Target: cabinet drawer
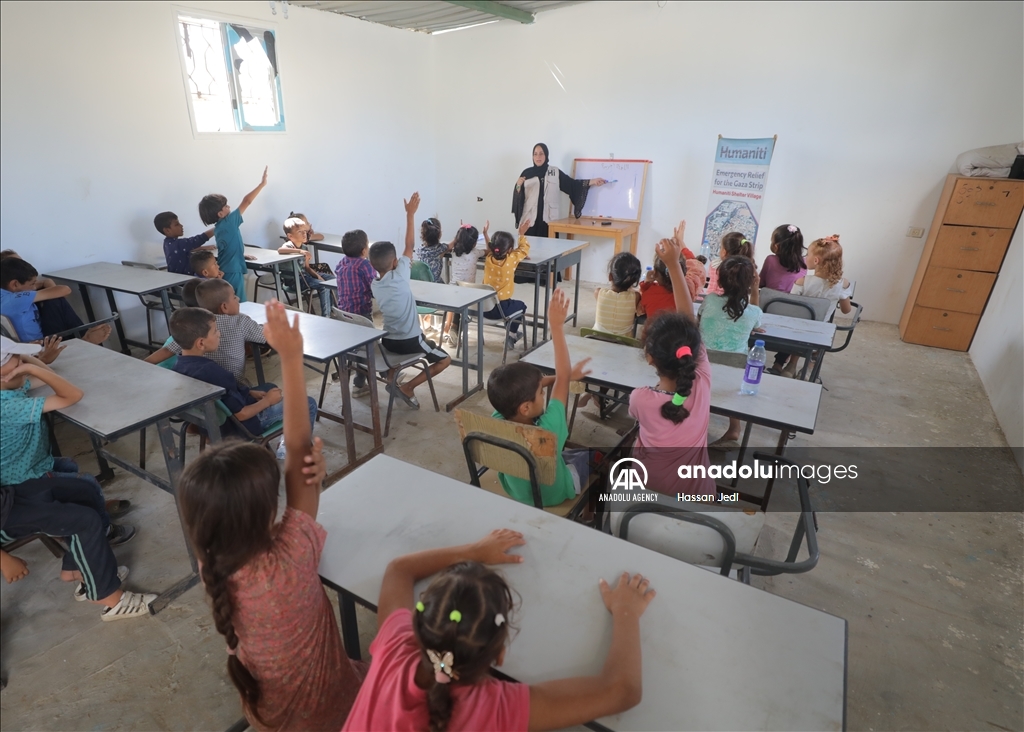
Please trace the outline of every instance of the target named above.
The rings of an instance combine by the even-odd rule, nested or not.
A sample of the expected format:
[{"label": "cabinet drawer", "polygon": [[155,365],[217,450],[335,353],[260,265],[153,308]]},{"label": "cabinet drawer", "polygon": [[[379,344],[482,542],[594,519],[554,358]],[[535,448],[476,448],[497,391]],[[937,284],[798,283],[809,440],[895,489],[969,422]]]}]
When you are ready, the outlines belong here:
[{"label": "cabinet drawer", "polygon": [[957,182],[943,218],[943,224],[949,224],[1014,229],[1024,207],[1024,182],[1006,179],[960,178]]},{"label": "cabinet drawer", "polygon": [[928,267],[915,304],[925,307],[942,309],[965,313],[981,314],[996,278],[995,274],[984,272],[977,272],[936,267]]},{"label": "cabinet drawer", "polygon": [[981,316],[979,315],[915,306],[902,339],[906,342],[961,351],[968,349]]},{"label": "cabinet drawer", "polygon": [[944,225],[940,227],[929,265],[936,267],[989,272],[998,272],[1012,235],[1012,229],[1005,229]]}]

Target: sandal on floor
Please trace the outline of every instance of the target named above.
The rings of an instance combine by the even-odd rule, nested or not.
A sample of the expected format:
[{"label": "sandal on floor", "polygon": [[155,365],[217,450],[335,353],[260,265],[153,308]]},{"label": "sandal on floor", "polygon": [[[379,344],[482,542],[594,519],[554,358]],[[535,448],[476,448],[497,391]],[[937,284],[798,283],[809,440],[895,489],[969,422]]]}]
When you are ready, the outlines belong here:
[{"label": "sandal on floor", "polygon": [[740,444],[738,441],[730,439],[720,438],[717,440],[708,444],[708,450],[719,452],[727,452],[740,449]]},{"label": "sandal on floor", "polygon": [[391,395],[402,400],[406,405],[415,410],[420,409],[420,404],[415,396],[411,397],[405,394],[396,384],[388,383],[386,386],[386,391]]}]

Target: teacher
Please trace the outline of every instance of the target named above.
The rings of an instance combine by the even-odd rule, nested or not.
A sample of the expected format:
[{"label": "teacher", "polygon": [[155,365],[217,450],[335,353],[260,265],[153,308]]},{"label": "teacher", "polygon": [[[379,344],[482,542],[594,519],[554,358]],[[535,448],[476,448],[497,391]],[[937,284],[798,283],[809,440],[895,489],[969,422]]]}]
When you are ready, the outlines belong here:
[{"label": "teacher", "polygon": [[512,209],[517,227],[524,218],[533,223],[525,234],[531,236],[548,237],[548,222],[559,219],[559,191],[569,195],[573,214],[577,219],[581,216],[590,186],[600,186],[607,182],[602,177],[585,180],[576,180],[549,163],[549,152],[546,144],[539,143],[533,147],[533,166],[524,170],[516,183],[513,196]]}]

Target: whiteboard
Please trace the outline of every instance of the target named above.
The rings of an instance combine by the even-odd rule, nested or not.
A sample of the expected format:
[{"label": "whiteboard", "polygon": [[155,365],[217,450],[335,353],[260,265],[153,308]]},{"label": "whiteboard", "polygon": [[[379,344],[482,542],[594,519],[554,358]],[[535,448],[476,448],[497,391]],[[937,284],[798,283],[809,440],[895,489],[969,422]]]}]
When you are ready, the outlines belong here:
[{"label": "whiteboard", "polygon": [[647,167],[651,161],[641,160],[575,159],[573,167],[573,178],[582,179],[603,178],[611,182],[599,187],[591,187],[581,215],[588,217],[600,217],[636,221],[640,219]]}]

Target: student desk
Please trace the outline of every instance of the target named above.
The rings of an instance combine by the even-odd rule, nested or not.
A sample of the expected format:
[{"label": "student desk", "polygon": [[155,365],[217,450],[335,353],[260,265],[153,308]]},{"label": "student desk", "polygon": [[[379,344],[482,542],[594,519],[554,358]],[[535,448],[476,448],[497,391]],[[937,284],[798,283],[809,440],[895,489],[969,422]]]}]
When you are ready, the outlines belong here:
[{"label": "student desk", "polygon": [[[424,469],[381,454],[322,494],[317,519],[328,533],[318,572],[325,584],[339,591],[345,647],[353,658],[360,656],[354,601],[375,609],[386,564],[397,556],[421,550],[476,541],[495,528],[509,528],[523,533],[527,544],[512,551],[525,557],[525,562],[497,567],[523,601],[512,622],[518,627],[499,672],[528,685],[570,675],[591,675],[600,672],[610,641],[612,620],[599,595],[598,578],[614,583],[622,572],[642,573],[658,592],[640,620],[643,667],[643,700],[636,708],[597,721],[597,729],[656,730],[842,730],[845,726],[847,621],[780,597]],[[417,595],[428,582],[416,585]]]},{"label": "student desk", "polygon": [[[287,314],[290,321],[297,316],[303,339],[304,357],[323,365],[324,370],[318,403],[318,415],[344,425],[348,463],[327,477],[324,482],[329,483],[383,450],[383,441],[380,422],[375,360],[376,344],[386,333],[377,329],[347,323],[317,315],[289,310]],[[370,376],[366,381],[370,391],[370,407],[372,423],[370,427],[355,423],[352,413],[352,402],[346,361],[349,353],[364,352]],[[322,409],[327,383],[332,364],[337,366],[342,396],[342,414],[338,415]],[[373,434],[374,447],[368,454],[357,460],[354,429]],[[261,325],[266,323],[266,305],[252,302],[240,303],[240,311]]]},{"label": "student desk", "polygon": [[342,238],[340,235],[318,232],[324,236],[324,240],[308,241],[306,245],[312,253],[315,264],[320,262],[319,254],[321,250],[342,255],[345,255],[341,245]]},{"label": "student desk", "polygon": [[[291,254],[285,255],[279,254],[276,250],[266,249],[252,245],[245,245],[244,254],[246,258],[245,264],[247,268],[257,273],[257,278],[259,272],[271,272],[274,276],[277,299],[283,303],[287,302],[283,290],[280,273],[280,267],[284,264],[290,263],[294,275],[297,296],[301,303],[301,290],[303,283],[301,276],[303,266],[304,254]],[[256,299],[257,291],[254,286],[254,302]]]},{"label": "student desk", "polygon": [[[149,482],[177,498],[176,489],[184,466],[169,421],[170,416],[186,414],[205,425],[211,441],[220,440],[215,400],[225,393],[223,389],[77,339],[65,342],[66,348],[52,365],[54,371],[84,391],[84,397],[79,402],[57,412],[64,420],[88,432],[99,461],[102,480],[112,476],[111,463]],[[106,450],[103,445],[156,424],[169,479],[153,474]],[[157,613],[199,581],[198,566],[189,541],[185,535],[185,545],[191,566],[189,575],[161,593],[152,604],[152,613]],[[49,387],[40,385],[31,391],[32,396],[44,396],[52,393]]]},{"label": "student desk", "polygon": [[[539,322],[543,322],[542,341],[547,341],[549,332],[548,313],[553,276],[560,270],[576,266],[572,317],[573,327],[577,325],[581,256],[582,250],[589,246],[589,241],[560,239],[528,236],[527,240],[530,244],[530,255],[517,266],[517,273],[521,272],[534,275],[534,292],[532,316],[532,347],[537,348],[537,335]],[[543,308],[544,312],[543,319],[539,321],[540,291],[542,280],[544,295]]]},{"label": "student desk", "polygon": [[755,340],[760,339],[765,341],[766,350],[793,353],[806,359],[800,374],[801,379],[805,378],[815,350],[831,349],[836,330],[835,323],[796,318],[775,314],[762,313],[760,327],[764,329],[764,333],[753,333],[748,343],[752,347]]},{"label": "student desk", "polygon": [[[775,453],[782,456],[791,431],[813,435],[822,391],[821,385],[764,373],[757,396],[742,395],[739,391],[744,369],[711,362],[711,413],[747,421],[737,461],[742,464],[753,423],[781,431]],[[567,334],[566,338],[573,363],[589,356],[591,373],[585,379],[586,384],[629,393],[635,388],[657,385],[657,377],[654,368],[646,363],[641,349]],[[547,342],[521,359],[549,373],[554,373],[554,350],[552,342]],[[766,508],[774,482],[770,478],[762,497],[741,493],[741,498]],[[600,394],[600,398],[611,399],[610,395]]]},{"label": "student desk", "polygon": [[[170,289],[184,284],[194,277],[106,262],[98,262],[47,273],[43,276],[78,284],[89,322],[96,320],[88,290],[90,286],[100,288],[105,291],[111,313],[118,312],[113,292],[122,292],[137,296],[148,295],[158,295],[162,302],[165,316],[169,321],[172,311],[169,296]],[[114,322],[123,353],[130,354],[130,344],[150,350],[150,344],[127,339],[122,320],[117,318]]]},{"label": "student desk", "polygon": [[[493,291],[415,280],[410,280],[410,287],[418,304],[460,314],[461,318],[461,342],[463,346],[463,356],[462,360],[452,359],[462,367],[462,394],[446,405],[446,411],[450,411],[469,396],[483,388],[482,376],[484,367],[483,301],[494,296]],[[476,305],[477,329],[477,356],[475,364],[470,363],[468,342],[469,330],[469,310]],[[469,371],[472,367],[476,372],[476,385],[471,389],[469,385]]]}]

